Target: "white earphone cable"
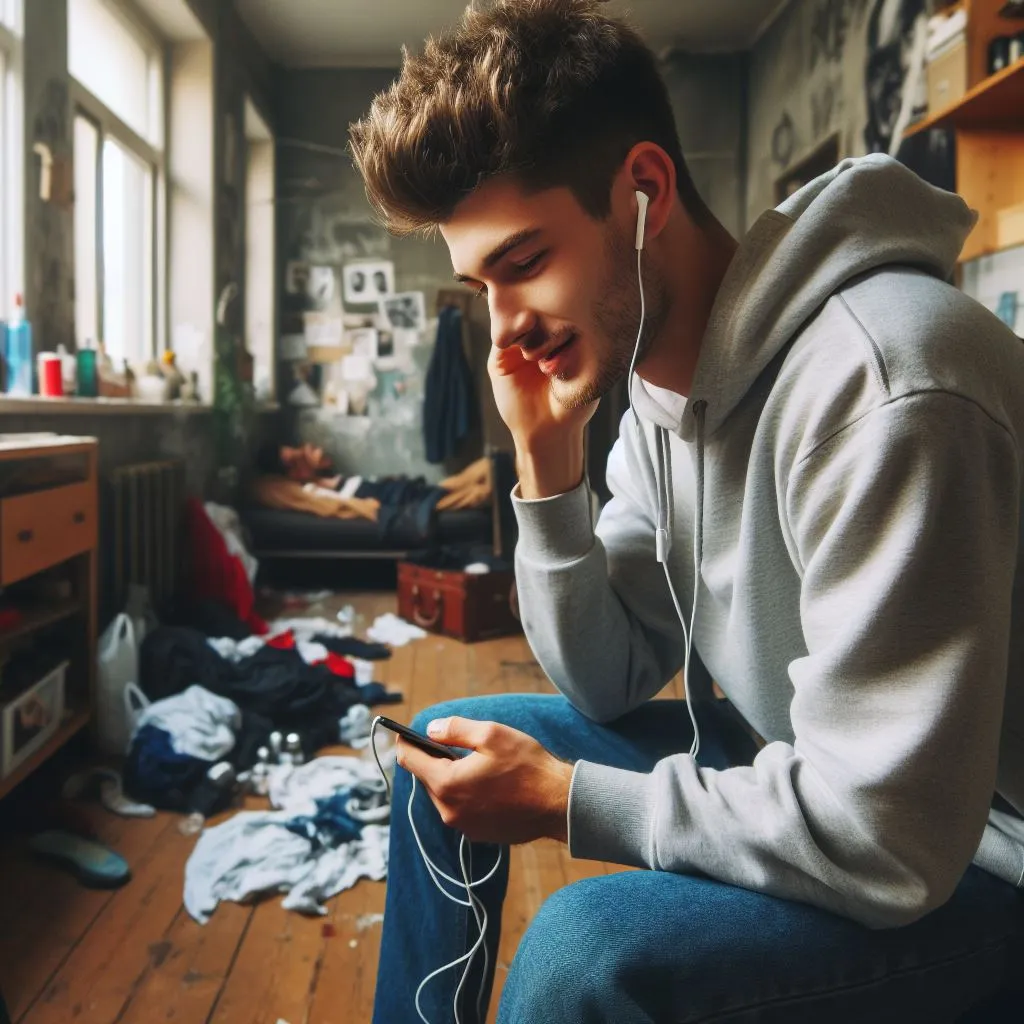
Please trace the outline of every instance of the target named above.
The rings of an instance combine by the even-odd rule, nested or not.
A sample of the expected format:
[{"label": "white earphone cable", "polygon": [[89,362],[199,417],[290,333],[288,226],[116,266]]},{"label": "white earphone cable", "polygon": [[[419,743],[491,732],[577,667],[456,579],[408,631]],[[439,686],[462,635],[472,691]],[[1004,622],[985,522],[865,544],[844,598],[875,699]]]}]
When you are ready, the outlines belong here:
[{"label": "white earphone cable", "polygon": [[[655,476],[655,485],[658,492],[659,512],[656,528],[656,551],[663,567],[672,602],[683,631],[685,649],[683,671],[684,696],[693,730],[693,739],[690,751],[691,757],[696,758],[700,748],[700,734],[689,690],[689,675],[692,651],[693,629],[696,620],[697,598],[699,588],[700,554],[697,529],[695,525],[693,550],[694,558],[694,587],[692,611],[689,626],[677,595],[667,561],[667,537],[661,538],[662,530],[671,531],[671,521],[662,524],[662,501],[671,501],[671,495],[661,495],[661,488],[667,484],[669,469],[667,463],[671,456],[666,443],[659,451],[659,459],[664,461],[661,466],[653,465]],[[649,452],[632,399],[633,381],[646,318],[646,305],[642,267],[642,235],[638,231],[637,272],[641,311],[637,338],[630,364],[627,390],[638,441]],[[695,508],[695,517],[700,515],[700,509]]]},{"label": "white earphone cable", "polygon": [[[431,880],[446,899],[472,911],[480,933],[472,946],[463,956],[431,972],[420,982],[415,995],[415,1008],[423,1024],[431,1024],[421,1008],[420,1001],[423,989],[432,979],[462,964],[465,966],[456,990],[453,1006],[455,1024],[462,1024],[459,1009],[459,998],[470,973],[477,953],[483,948],[484,967],[477,999],[477,1019],[483,1020],[482,1004],[489,963],[489,954],[486,943],[488,916],[485,906],[472,890],[492,879],[503,861],[500,847],[495,863],[488,873],[476,881],[471,880],[471,848],[464,836],[460,837],[459,854],[459,865],[462,877],[457,879],[440,869],[427,854],[414,820],[413,809],[418,780],[413,776],[407,810],[408,819],[413,836]],[[380,721],[379,715],[371,723],[370,744],[377,765],[385,784],[389,803],[391,803],[391,785],[378,754],[376,743],[376,730]],[[465,890],[466,899],[453,895],[442,884],[441,879]],[[469,849],[469,865],[465,859]]]}]

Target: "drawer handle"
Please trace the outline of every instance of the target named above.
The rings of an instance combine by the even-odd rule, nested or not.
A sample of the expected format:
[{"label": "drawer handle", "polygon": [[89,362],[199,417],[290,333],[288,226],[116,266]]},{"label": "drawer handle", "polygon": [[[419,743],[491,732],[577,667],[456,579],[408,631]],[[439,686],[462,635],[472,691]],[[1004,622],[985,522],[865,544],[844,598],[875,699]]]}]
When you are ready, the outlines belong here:
[{"label": "drawer handle", "polygon": [[17,537],[18,541],[22,543],[28,543],[34,538],[34,532],[30,529],[24,529],[18,532]]},{"label": "drawer handle", "polygon": [[84,511],[76,511],[73,515],[73,522],[76,524],[83,524],[86,520],[86,515]]}]

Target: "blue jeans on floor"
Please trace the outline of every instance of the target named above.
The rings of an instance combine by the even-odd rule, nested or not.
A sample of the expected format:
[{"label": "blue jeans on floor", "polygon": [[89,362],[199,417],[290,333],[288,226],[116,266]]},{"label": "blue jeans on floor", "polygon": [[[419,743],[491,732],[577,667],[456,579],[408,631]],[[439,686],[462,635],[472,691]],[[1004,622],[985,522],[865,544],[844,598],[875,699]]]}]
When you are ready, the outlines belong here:
[{"label": "blue jeans on floor", "polygon": [[[1024,934],[1024,900],[1015,888],[972,866],[948,904],[906,928],[874,931],[820,909],[737,888],[703,877],[652,871],[625,872],[585,879],[556,892],[544,904],[521,941],[503,991],[498,1017],[500,1024],[686,1024],[690,1022],[872,1024],[951,1021],[999,988]],[[411,777],[399,768],[395,779],[387,894],[374,1015],[375,1024],[419,1024],[413,998],[421,979],[468,951],[479,933],[472,912],[443,898],[430,880],[406,819]],[[422,731],[432,718],[454,716],[501,722],[530,734],[555,755],[568,761],[583,759],[637,771],[650,771],[660,758],[688,750],[693,732],[684,702],[657,700],[604,727],[586,719],[560,696],[501,695],[446,702],[419,714],[413,725]],[[716,768],[752,761],[756,748],[722,704],[700,707],[701,764]],[[426,850],[437,865],[458,879],[458,834],[443,825],[422,787],[418,787],[413,814]],[[483,1005],[486,1016],[508,877],[508,851],[502,850],[502,867],[488,883],[474,890],[487,906],[489,960]],[[450,1024],[462,965],[435,978],[424,989],[420,1002],[430,1024]],[[484,962],[479,954],[459,1004],[462,1024],[477,1024],[476,1003]],[[473,878],[481,878],[494,862],[498,847],[475,843],[472,848]]]}]

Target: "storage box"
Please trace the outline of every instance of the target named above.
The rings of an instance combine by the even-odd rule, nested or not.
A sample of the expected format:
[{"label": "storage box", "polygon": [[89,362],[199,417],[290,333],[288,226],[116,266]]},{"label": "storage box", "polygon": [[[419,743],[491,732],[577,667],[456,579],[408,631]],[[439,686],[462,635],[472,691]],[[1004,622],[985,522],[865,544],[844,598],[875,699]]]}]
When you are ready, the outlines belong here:
[{"label": "storage box", "polygon": [[516,613],[514,572],[510,570],[494,570],[481,574],[432,568],[401,561],[398,566],[398,603],[400,616],[426,630],[470,642],[517,633],[521,628]]},{"label": "storage box", "polygon": [[929,115],[934,115],[960,100],[966,94],[968,87],[968,49],[965,41],[960,40],[927,64],[927,83]]},{"label": "storage box", "polygon": [[31,686],[7,701],[0,709],[2,717],[2,757],[0,761],[0,777],[7,777],[57,732],[63,716],[65,695],[65,676],[69,662],[64,661]]}]

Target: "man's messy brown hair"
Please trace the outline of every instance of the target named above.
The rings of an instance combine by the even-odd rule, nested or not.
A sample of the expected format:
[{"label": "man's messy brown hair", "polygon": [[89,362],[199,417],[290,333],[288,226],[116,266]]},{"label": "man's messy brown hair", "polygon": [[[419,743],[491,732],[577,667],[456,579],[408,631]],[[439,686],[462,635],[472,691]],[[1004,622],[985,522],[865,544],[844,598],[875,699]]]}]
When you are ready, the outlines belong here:
[{"label": "man's messy brown hair", "polygon": [[395,235],[428,230],[449,220],[457,204],[480,184],[499,175],[512,175],[528,192],[559,186],[568,187],[589,215],[601,220],[609,214],[612,181],[632,147],[640,141],[654,142],[666,151],[676,166],[679,195],[692,216],[701,221],[708,213],[692,182],[682,154],[669,97],[654,54],[628,24],[603,12],[603,0],[498,0],[486,8],[472,3],[455,32],[426,42],[422,56],[405,53],[399,78],[374,100],[368,114],[350,127],[351,148],[371,203]]}]

